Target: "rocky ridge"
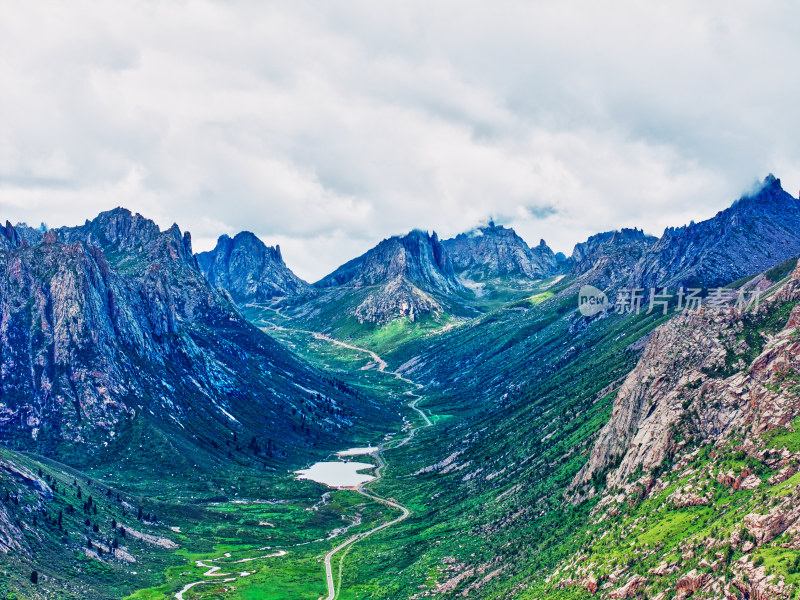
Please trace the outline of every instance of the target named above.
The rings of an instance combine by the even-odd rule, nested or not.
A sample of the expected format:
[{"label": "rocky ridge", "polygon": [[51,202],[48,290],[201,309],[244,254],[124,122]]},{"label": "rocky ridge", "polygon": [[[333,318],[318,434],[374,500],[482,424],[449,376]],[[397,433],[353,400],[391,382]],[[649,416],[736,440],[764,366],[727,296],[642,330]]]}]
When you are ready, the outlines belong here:
[{"label": "rocky ridge", "polygon": [[709,287],[722,286],[744,277],[760,273],[785,260],[800,254],[800,201],[783,190],[779,179],[770,174],[756,190],[742,197],[731,206],[710,219],[678,228],[667,228],[660,239],[649,247],[633,273],[633,283],[645,288],[669,286],[674,287],[699,285]]},{"label": "rocky ridge", "polygon": [[[114,209],[81,226],[47,231],[34,246],[13,228],[4,230],[5,248],[0,254],[0,358],[0,436],[4,443],[76,462],[91,460],[92,455],[116,449],[132,426],[172,428],[176,437],[200,432],[209,452],[236,432],[273,438],[278,446],[311,444],[352,423],[357,404],[354,392],[333,384],[243,319],[234,304],[206,281],[193,254],[189,233],[182,234],[176,225],[162,232],[154,222],[123,209]],[[313,428],[304,423],[306,414],[316,414]]]},{"label": "rocky ridge", "polygon": [[[800,487],[796,478],[800,454],[794,441],[800,414],[800,395],[794,382],[800,375],[800,342],[796,341],[800,319],[800,267],[785,284],[774,286],[762,276],[749,283],[750,289],[767,290],[765,300],[756,311],[709,310],[677,316],[653,331],[638,363],[616,392],[610,419],[597,435],[587,463],[574,478],[568,497],[575,503],[599,493],[585,547],[593,551],[566,562],[554,576],[562,587],[578,586],[602,598],[633,598],[641,591],[654,598],[724,598],[734,600],[793,597],[795,588],[781,571],[765,566],[762,552],[791,552],[800,548]],[[686,515],[695,515],[679,531],[680,535],[663,538],[658,533]],[[611,568],[616,562],[608,548],[631,548],[627,567]],[[673,557],[677,551],[680,560],[668,559],[649,571],[629,565],[649,565],[659,556]],[[791,564],[789,574],[800,566]]]},{"label": "rocky ridge", "polygon": [[[786,313],[786,320],[775,333],[766,328],[772,317],[787,311],[800,299],[800,269],[796,269],[788,282],[768,297],[759,307],[748,312],[733,308],[723,309],[707,308],[677,316],[655,330],[647,342],[641,359],[617,392],[609,421],[599,434],[588,463],[574,480],[576,485],[589,481],[594,473],[602,470],[619,458],[621,462],[607,477],[609,487],[619,485],[638,468],[651,469],[660,464],[668,454],[676,451],[676,427],[687,414],[697,415],[692,420],[693,434],[711,442],[723,441],[735,430],[748,427],[748,440],[772,428],[786,426],[800,411],[800,398],[782,389],[773,389],[769,386],[785,372],[800,372],[800,346],[796,340],[796,327],[800,321],[800,308]],[[762,279],[750,283],[750,292],[770,283]]]},{"label": "rocky ridge", "polygon": [[442,242],[455,270],[471,280],[478,281],[496,277],[506,277],[530,279],[541,279],[555,274],[559,271],[555,254],[542,239],[538,246],[532,248],[512,229],[496,225],[491,221],[488,226],[478,228]]},{"label": "rocky ridge", "polygon": [[205,276],[213,286],[225,289],[237,303],[264,302],[277,298],[301,295],[310,291],[310,286],[291,271],[286,265],[281,255],[280,246],[268,247],[257,236],[249,232],[241,232],[232,238],[226,235],[220,236],[214,249],[210,251],[197,254],[197,260]]},{"label": "rocky ridge", "polygon": [[585,242],[577,244],[568,260],[571,274],[576,277],[576,283],[568,289],[571,293],[584,284],[591,284],[613,295],[619,289],[642,288],[646,297],[651,289],[668,288],[674,292],[680,287],[712,288],[726,285],[749,276],[754,276],[800,253],[800,201],[783,190],[779,179],[769,175],[756,190],[744,196],[710,219],[680,227],[667,228],[659,239],[638,229],[624,229],[596,234]]},{"label": "rocky ridge", "polygon": [[641,229],[624,229],[601,233],[592,236],[585,242],[577,244],[568,260],[571,274],[577,278],[574,287],[587,283],[602,289],[616,288],[628,283],[632,273],[647,251],[658,240],[653,236],[647,235]]}]

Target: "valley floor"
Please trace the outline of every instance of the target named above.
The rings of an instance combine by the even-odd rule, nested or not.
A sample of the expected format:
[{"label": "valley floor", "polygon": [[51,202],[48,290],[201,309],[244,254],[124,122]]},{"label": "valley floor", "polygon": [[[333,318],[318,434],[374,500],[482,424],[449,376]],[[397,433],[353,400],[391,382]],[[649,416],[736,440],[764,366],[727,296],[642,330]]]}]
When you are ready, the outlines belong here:
[{"label": "valley floor", "polygon": [[[343,580],[349,579],[347,555],[352,545],[402,522],[412,513],[396,499],[385,498],[369,490],[384,477],[387,466],[386,453],[411,443],[419,429],[432,426],[434,422],[418,404],[423,398],[417,392],[418,384],[387,368],[387,363],[373,351],[342,342],[323,334],[273,325],[270,333],[281,333],[286,341],[296,349],[301,343],[317,362],[328,360],[327,368],[341,369],[344,364],[351,374],[374,391],[379,381],[381,393],[406,396],[409,415],[401,432],[389,432],[378,445],[379,451],[369,456],[375,463],[375,479],[354,489],[328,489],[318,485],[320,499],[310,506],[308,502],[263,503],[257,500],[222,504],[209,508],[228,512],[239,521],[246,516],[246,523],[255,524],[266,532],[270,543],[256,548],[252,542],[238,543],[234,537],[216,545],[211,553],[201,554],[177,551],[186,561],[183,565],[172,567],[165,573],[169,583],[135,592],[127,600],[160,600],[171,598],[190,600],[205,598],[298,598],[333,600],[340,596]],[[290,540],[298,540],[293,543],[275,543]]]}]

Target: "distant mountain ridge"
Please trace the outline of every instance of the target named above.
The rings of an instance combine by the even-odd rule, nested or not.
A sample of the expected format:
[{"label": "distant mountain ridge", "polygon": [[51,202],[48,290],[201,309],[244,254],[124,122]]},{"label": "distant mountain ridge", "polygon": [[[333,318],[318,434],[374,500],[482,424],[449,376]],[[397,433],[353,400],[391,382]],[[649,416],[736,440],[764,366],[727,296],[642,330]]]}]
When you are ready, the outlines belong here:
[{"label": "distant mountain ridge", "polygon": [[397,236],[386,239],[359,257],[346,263],[330,274],[314,284],[317,289],[364,290],[371,288],[355,308],[353,313],[360,322],[385,323],[398,318],[407,317],[414,321],[423,315],[442,310],[442,300],[451,296],[468,293],[456,277],[451,261],[437,235],[415,230],[404,236]]},{"label": "distant mountain ridge", "polygon": [[479,281],[494,277],[518,277],[532,279],[539,279],[551,276],[559,270],[555,254],[542,239],[537,247],[532,248],[512,229],[496,225],[491,221],[488,226],[478,228],[442,242],[455,269],[470,279]]},{"label": "distant mountain ridge", "polygon": [[800,201],[783,190],[779,179],[770,174],[756,192],[744,196],[710,219],[678,228],[668,228],[657,242],[651,245],[633,272],[633,281],[645,288],[682,285],[721,286],[743,277],[758,273],[800,253]]},{"label": "distant mountain ridge", "polygon": [[223,288],[229,292],[234,300],[239,303],[268,301],[278,297],[294,296],[306,293],[311,289],[308,283],[296,276],[286,265],[281,255],[280,246],[268,247],[253,233],[244,231],[231,238],[226,235],[220,236],[214,250],[197,254],[197,259],[204,274],[212,285]]},{"label": "distant mountain ridge", "polygon": [[570,274],[576,278],[569,291],[582,284],[589,284],[608,290],[637,287],[642,289],[690,287],[709,288],[722,286],[762,272],[790,258],[800,255],[800,201],[783,190],[779,180],[770,174],[755,192],[744,196],[710,219],[680,227],[667,228],[661,238],[646,234],[640,229],[624,229],[597,234],[576,245],[568,261]]}]

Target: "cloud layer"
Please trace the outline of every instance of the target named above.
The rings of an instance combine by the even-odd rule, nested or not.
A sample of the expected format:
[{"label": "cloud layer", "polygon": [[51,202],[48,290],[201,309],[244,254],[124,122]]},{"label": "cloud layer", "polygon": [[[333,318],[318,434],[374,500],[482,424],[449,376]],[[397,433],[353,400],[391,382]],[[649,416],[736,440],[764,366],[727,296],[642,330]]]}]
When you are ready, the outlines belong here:
[{"label": "cloud layer", "polygon": [[711,216],[771,170],[791,192],[800,185],[800,115],[794,69],[800,57],[799,7],[789,2],[672,2],[667,5],[625,1],[561,2],[431,2],[374,3],[131,1],[103,3],[4,3],[0,16],[0,208],[4,219],[72,225],[118,204],[191,231],[198,249],[210,248],[219,234],[251,229],[270,244],[280,243],[290,267],[313,281],[387,236],[418,227],[449,237],[492,217],[515,228],[533,245],[541,237],[562,252],[595,231],[636,225],[658,235],[665,227]]}]

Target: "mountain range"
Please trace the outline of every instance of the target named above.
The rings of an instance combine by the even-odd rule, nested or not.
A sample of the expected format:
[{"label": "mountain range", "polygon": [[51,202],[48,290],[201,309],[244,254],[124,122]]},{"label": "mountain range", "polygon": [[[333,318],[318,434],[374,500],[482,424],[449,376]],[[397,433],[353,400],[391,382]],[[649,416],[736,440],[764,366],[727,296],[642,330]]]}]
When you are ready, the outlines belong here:
[{"label": "mountain range", "polygon": [[265,246],[249,233],[238,234],[249,242],[237,245],[236,260],[245,263],[232,269],[237,275],[231,279],[222,263],[229,264],[233,246],[227,237],[221,238],[215,251],[198,256],[211,282],[227,289],[238,302],[288,298],[287,308],[294,318],[332,333],[350,330],[365,323],[380,327],[401,318],[416,321],[430,316],[440,322],[449,316],[469,317],[493,304],[481,301],[487,290],[506,289],[514,283],[525,287],[549,277],[570,274],[572,281],[571,292],[588,283],[611,294],[623,288],[709,288],[720,286],[757,273],[800,253],[800,202],[781,189],[780,181],[771,175],[755,190],[709,220],[678,228],[667,228],[660,238],[635,228],[599,233],[576,245],[570,257],[559,259],[543,240],[532,248],[511,229],[491,224],[440,242],[438,236],[417,231],[386,239],[368,252],[342,266],[308,288],[279,260],[264,260]]},{"label": "mountain range", "polygon": [[[418,231],[387,239],[314,284],[306,284],[286,267],[278,247],[270,248],[250,232],[220,237],[214,250],[193,255],[190,237],[175,226],[163,232],[150,220],[118,208],[80,226],[43,231],[7,223],[0,236],[5,255],[3,306],[3,440],[33,440],[42,447],[79,441],[94,447],[120,438],[119,428],[138,411],[182,428],[185,420],[213,418],[223,428],[241,423],[236,414],[270,397],[285,398],[280,381],[306,369],[244,320],[233,303],[287,301],[287,311],[302,322],[329,321],[332,308],[351,323],[380,326],[401,318],[414,322],[427,316],[468,318],[475,313],[474,288],[464,285],[492,278],[538,281],[562,272],[604,289],[626,286],[722,285],[762,271],[800,253],[800,202],[782,190],[779,180],[770,175],[760,187],[711,219],[684,227],[667,229],[660,239],[633,228],[598,234],[575,246],[569,259],[559,262],[544,241],[532,249],[512,230],[492,224],[441,242],[436,235]],[[224,349],[230,342],[257,350],[263,360],[282,365],[268,375],[253,375],[244,354]],[[284,430],[290,420],[279,410],[265,407],[270,417],[260,419],[266,426]],[[243,373],[259,384],[243,397],[236,378]],[[143,361],[157,369],[157,373],[136,366]],[[301,386],[316,387],[311,373]],[[327,428],[342,427],[334,418]],[[226,340],[216,333],[225,328]]]},{"label": "mountain range", "polygon": [[[511,229],[491,223],[447,240],[420,230],[389,238],[311,285],[292,274],[279,252],[248,232],[220,237],[214,250],[193,254],[191,235],[118,207],[78,226],[49,229],[7,224],[0,231],[0,530],[0,595],[36,598],[111,598],[226,597],[319,597],[324,594],[323,556],[349,535],[359,536],[340,563],[339,593],[354,598],[700,598],[791,600],[800,591],[800,394],[800,307],[800,203],[771,175],[761,185],[710,219],[652,236],[637,228],[599,233],[576,245],[569,257],[558,256],[542,241],[532,248]],[[728,299],[758,296],[749,308],[605,312],[586,318],[577,311],[578,288],[594,284],[612,297],[626,288],[728,287]],[[288,472],[353,445],[382,448],[374,460],[382,476],[363,495],[291,479]],[[217,581],[215,563],[227,574]]]}]

